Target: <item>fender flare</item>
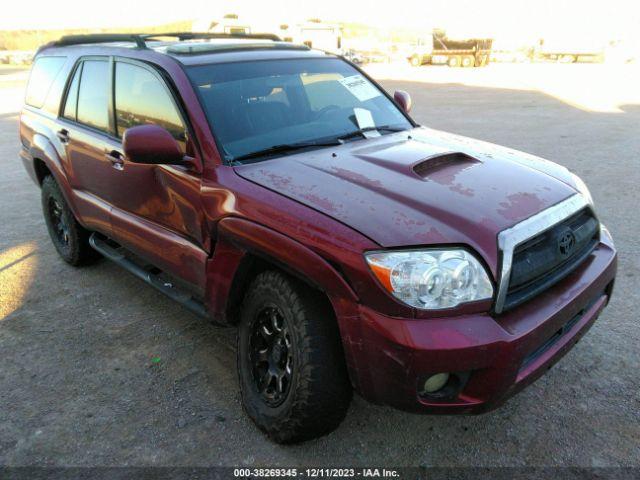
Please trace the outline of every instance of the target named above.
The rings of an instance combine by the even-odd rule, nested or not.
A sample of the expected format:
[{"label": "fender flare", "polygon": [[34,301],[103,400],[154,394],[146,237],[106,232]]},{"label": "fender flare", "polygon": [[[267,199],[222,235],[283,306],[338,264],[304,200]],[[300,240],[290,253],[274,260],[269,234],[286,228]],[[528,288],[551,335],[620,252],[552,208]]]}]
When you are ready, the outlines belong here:
[{"label": "fender flare", "polygon": [[357,295],[339,272],[321,256],[299,242],[272,229],[248,220],[235,217],[227,217],[218,223],[216,247],[213,255],[207,263],[207,276],[206,299],[212,315],[226,322],[227,301],[230,295],[233,282],[239,266],[247,254],[261,257],[323,292],[327,295],[335,311],[337,318],[358,315],[354,310],[358,300]]},{"label": "fender flare", "polygon": [[57,150],[48,138],[44,135],[36,132],[33,137],[31,145],[28,150],[32,162],[35,163],[36,159],[44,162],[58,184],[66,201],[76,218],[78,218],[78,214],[71,189],[67,180],[67,176],[62,164],[62,161]]},{"label": "fender flare", "polygon": [[34,133],[31,144],[29,148],[29,153],[33,162],[37,159],[43,161],[59,183],[62,178],[67,178],[62,166],[62,161],[57,151],[48,138],[44,135],[40,133]]}]

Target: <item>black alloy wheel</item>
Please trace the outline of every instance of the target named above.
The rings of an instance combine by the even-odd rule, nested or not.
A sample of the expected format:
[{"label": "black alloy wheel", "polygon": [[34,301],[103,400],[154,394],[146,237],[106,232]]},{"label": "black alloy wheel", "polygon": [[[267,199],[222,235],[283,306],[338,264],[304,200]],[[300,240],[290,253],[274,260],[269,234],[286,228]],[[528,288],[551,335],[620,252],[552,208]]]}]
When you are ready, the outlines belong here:
[{"label": "black alloy wheel", "polygon": [[265,403],[273,407],[280,405],[286,398],[291,385],[293,366],[293,352],[289,328],[283,314],[276,306],[272,305],[264,308],[258,312],[253,322],[249,351],[253,377],[256,386]]}]

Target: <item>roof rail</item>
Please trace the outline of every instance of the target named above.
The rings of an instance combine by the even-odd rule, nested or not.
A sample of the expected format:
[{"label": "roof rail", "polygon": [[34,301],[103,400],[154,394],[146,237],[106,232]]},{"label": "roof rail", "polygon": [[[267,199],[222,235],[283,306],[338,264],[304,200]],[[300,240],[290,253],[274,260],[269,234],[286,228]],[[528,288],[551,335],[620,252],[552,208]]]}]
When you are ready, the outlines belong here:
[{"label": "roof rail", "polygon": [[69,35],[61,37],[59,40],[52,42],[51,46],[66,46],[84,44],[118,42],[134,42],[138,48],[146,48],[146,46],[143,35],[139,34],[106,33],[99,33],[97,34],[85,34]]},{"label": "roof rail", "polygon": [[149,40],[164,37],[174,37],[181,41],[185,40],[202,39],[225,39],[229,38],[234,39],[253,39],[279,41],[283,41],[280,37],[274,34],[268,33],[257,33],[253,34],[237,33],[223,33],[201,32],[172,32],[168,33],[154,33],[141,35],[142,39]]},{"label": "roof rail", "polygon": [[138,48],[147,48],[146,41],[166,37],[172,37],[176,38],[180,41],[198,39],[222,39],[226,38],[245,39],[256,39],[276,41],[281,41],[281,38],[274,34],[265,33],[247,34],[233,34],[204,32],[200,33],[196,32],[170,32],[166,33],[150,33],[146,34],[138,33],[108,33],[86,34],[69,35],[61,37],[60,39],[44,46],[44,47],[55,46],[67,46],[85,44],[91,44],[115,42],[130,42],[135,43]]}]

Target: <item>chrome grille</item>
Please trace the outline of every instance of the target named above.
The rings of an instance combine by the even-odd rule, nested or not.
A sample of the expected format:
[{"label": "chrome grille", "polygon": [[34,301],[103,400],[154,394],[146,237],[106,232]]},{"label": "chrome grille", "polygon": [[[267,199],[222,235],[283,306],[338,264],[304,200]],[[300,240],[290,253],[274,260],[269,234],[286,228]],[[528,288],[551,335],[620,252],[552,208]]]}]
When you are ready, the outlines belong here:
[{"label": "chrome grille", "polygon": [[498,289],[494,311],[499,313],[515,306],[537,295],[566,276],[584,261],[599,242],[599,223],[586,199],[581,195],[577,194],[537,214],[502,232],[497,236],[502,257]]}]

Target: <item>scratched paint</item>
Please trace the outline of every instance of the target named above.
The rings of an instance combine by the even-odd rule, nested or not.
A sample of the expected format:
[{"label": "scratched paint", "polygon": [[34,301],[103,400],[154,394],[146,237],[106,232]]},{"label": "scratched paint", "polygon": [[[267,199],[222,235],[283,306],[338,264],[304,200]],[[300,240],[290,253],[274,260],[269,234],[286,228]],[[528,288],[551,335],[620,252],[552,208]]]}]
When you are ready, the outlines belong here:
[{"label": "scratched paint", "polygon": [[[313,208],[338,220],[383,246],[413,245],[439,241],[468,244],[479,250],[490,259],[497,255],[495,238],[498,232],[537,212],[562,200],[575,193],[565,180],[556,178],[548,167],[552,163],[533,159],[524,154],[524,162],[514,161],[514,155],[501,152],[500,147],[457,136],[420,128],[414,130],[420,140],[410,139],[405,132],[314,151],[312,155],[301,153],[234,168],[240,176]],[[424,178],[413,169],[425,165]],[[434,162],[435,168],[429,168],[429,162]]]}]

